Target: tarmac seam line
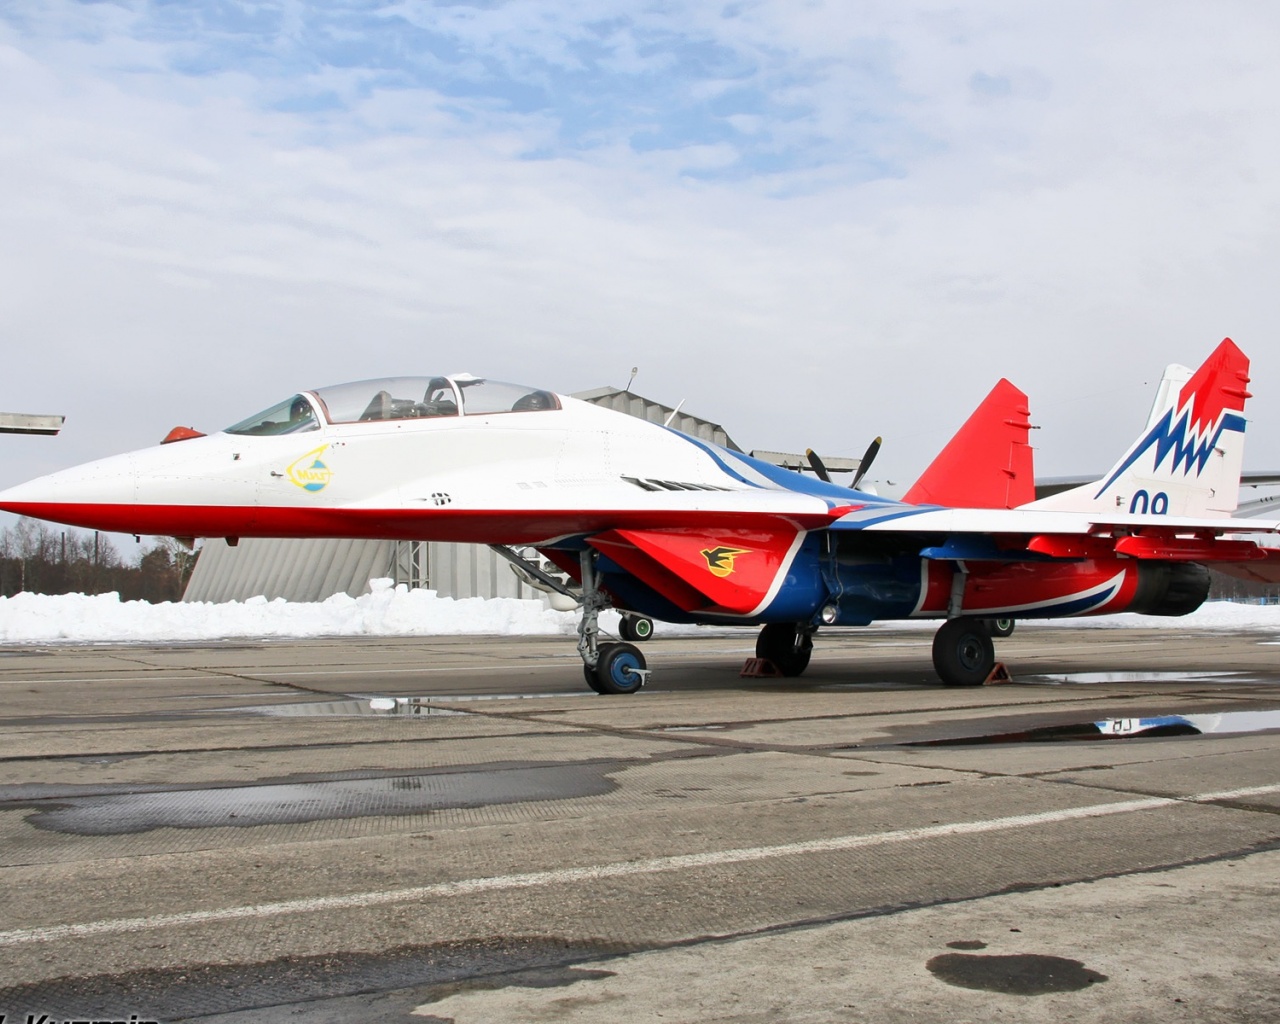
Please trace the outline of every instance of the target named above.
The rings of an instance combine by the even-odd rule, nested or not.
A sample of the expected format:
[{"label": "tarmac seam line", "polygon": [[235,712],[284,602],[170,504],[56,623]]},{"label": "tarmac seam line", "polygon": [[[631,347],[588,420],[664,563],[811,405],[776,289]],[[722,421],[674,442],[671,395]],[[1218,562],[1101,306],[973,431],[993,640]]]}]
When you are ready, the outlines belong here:
[{"label": "tarmac seam line", "polygon": [[424,899],[533,888],[546,885],[591,882],[627,876],[730,865],[790,856],[851,850],[935,838],[978,834],[1136,812],[1188,803],[1206,803],[1280,793],[1280,784],[1173,797],[1157,797],[1083,806],[1052,811],[867,834],[842,836],[761,847],[750,847],[590,866],[460,880],[400,889],[310,898],[201,911],[117,919],[0,932],[0,947],[96,936],[152,931],[162,928],[376,906]]}]

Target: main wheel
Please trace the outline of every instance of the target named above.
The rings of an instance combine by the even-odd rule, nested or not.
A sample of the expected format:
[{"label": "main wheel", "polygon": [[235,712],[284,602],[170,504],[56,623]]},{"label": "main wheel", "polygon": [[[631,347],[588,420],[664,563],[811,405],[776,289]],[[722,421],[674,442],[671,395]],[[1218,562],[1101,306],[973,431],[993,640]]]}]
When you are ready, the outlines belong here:
[{"label": "main wheel", "polygon": [[983,620],[991,636],[996,637],[1006,637],[1012,634],[1015,628],[1016,622],[1013,618],[1004,617]]},{"label": "main wheel", "polygon": [[636,616],[624,614],[621,619],[619,629],[619,634],[625,641],[644,642],[653,635],[654,627],[653,620],[644,616]]},{"label": "main wheel", "polygon": [[763,626],[756,642],[756,656],[770,661],[786,678],[801,675],[809,664],[813,646],[811,634],[796,623],[771,623]]},{"label": "main wheel", "polygon": [[644,685],[646,662],[638,648],[628,643],[600,645],[598,663],[596,668],[597,692],[604,694],[628,694],[636,692]]},{"label": "main wheel", "polygon": [[991,673],[995,665],[994,644],[984,622],[977,618],[961,617],[946,621],[937,631],[932,646],[932,654],[935,671],[946,686],[981,686]]}]

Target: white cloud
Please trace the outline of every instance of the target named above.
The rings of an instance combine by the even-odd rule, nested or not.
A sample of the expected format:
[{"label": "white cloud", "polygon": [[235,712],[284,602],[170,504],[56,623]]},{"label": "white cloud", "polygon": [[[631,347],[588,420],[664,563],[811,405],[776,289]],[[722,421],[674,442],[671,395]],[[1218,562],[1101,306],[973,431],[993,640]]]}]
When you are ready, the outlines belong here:
[{"label": "white cloud", "polygon": [[[208,42],[155,32],[146,9],[51,4],[40,25],[0,28],[0,275],[0,325],[9,357],[0,407],[70,415],[63,438],[5,440],[0,483],[156,440],[176,422],[214,429],[301,387],[382,374],[460,368],[567,390],[624,380],[639,363],[638,390],[723,422],[743,444],[857,454],[873,434],[885,434],[884,473],[914,474],[1001,374],[1031,392],[1044,472],[1102,471],[1138,424],[1165,362],[1196,362],[1229,333],[1256,359],[1250,465],[1280,468],[1280,369],[1271,296],[1277,274],[1277,18],[1254,5],[1036,8],[995,3],[965,13],[922,6],[761,3],[728,18],[707,4],[633,11],[628,4],[404,7],[413,20],[451,33],[476,91],[431,78],[429,54],[393,68],[302,61],[307,15],[297,6],[259,56],[193,74],[171,70]],[[731,55],[767,103],[725,115],[726,137],[695,137],[643,152],[629,146],[636,111],[667,93],[627,94],[660,64],[675,88],[712,102],[725,93],[723,70],[670,58],[676,37]],[[558,93],[585,60],[579,44],[598,46],[614,92],[601,98],[599,130],[564,129],[583,109]],[[543,105],[505,103],[495,67],[550,94]],[[279,104],[299,94],[337,96],[333,108],[287,113]]]}]

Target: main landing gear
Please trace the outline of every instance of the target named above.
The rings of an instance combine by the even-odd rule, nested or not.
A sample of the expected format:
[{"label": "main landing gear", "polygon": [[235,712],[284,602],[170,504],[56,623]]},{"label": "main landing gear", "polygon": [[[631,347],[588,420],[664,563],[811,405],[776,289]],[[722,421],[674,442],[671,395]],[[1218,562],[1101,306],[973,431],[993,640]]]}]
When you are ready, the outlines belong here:
[{"label": "main landing gear", "polygon": [[601,610],[610,606],[610,600],[600,589],[592,552],[584,550],[580,556],[582,584],[582,616],[578,628],[579,637],[578,648],[584,664],[584,678],[591,689],[600,694],[628,694],[637,692],[646,682],[649,674],[643,654],[632,643],[600,643],[599,638],[598,616]]},{"label": "main landing gear", "polygon": [[932,647],[932,657],[935,670],[943,683],[948,686],[980,686],[989,678],[996,664],[992,635],[995,631],[989,623],[1001,621],[966,617],[958,617],[945,621],[935,635]]},{"label": "main landing gear", "polygon": [[809,664],[813,648],[813,628],[804,623],[771,623],[763,626],[756,642],[756,657],[769,660],[784,677],[793,677],[801,675]]},{"label": "main landing gear", "polygon": [[[993,636],[1006,636],[1013,632],[1013,619],[991,619],[972,617],[959,617],[944,622],[935,635],[932,647],[932,657],[935,670],[943,684],[949,686],[979,686],[986,682],[996,667]],[[812,654],[814,628],[805,623],[771,623],[762,627],[756,643],[756,657],[769,660],[782,676],[794,677],[804,673]]]},{"label": "main landing gear", "polygon": [[653,635],[654,629],[653,620],[645,616],[624,612],[621,616],[619,627],[619,634],[624,641],[641,642],[647,641]]}]

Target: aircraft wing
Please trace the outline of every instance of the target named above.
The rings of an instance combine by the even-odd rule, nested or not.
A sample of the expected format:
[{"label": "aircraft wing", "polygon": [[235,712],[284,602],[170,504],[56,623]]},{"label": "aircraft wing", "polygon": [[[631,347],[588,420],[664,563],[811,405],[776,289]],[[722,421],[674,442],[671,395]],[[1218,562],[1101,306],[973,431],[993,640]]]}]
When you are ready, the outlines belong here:
[{"label": "aircraft wing", "polygon": [[[1071,476],[1049,477],[1037,479],[1034,486],[1035,498],[1040,499],[1096,482],[1098,478],[1096,474],[1088,476]],[[1260,487],[1280,484],[1280,471],[1246,471],[1241,474],[1240,487]]]},{"label": "aircraft wing", "polygon": [[1264,557],[1246,562],[1214,564],[1215,570],[1249,582],[1274,584],[1280,582],[1280,548],[1266,548]]},{"label": "aircraft wing", "polygon": [[1042,533],[1093,534],[1115,530],[1145,530],[1166,532],[1259,533],[1280,531],[1280,520],[1164,516],[1118,513],[1111,515],[1030,509],[966,509],[893,505],[853,509],[832,523],[833,529],[928,533],[1038,534]]},{"label": "aircraft wing", "polygon": [[1073,559],[1123,556],[1164,561],[1192,561],[1209,564],[1273,561],[1277,550],[1234,535],[1280,534],[1280,520],[1161,516],[1120,513],[1109,515],[1030,509],[1001,510],[926,508],[916,509],[869,507],[850,511],[833,522],[831,529],[914,535],[932,539],[922,550],[923,557],[935,559],[1005,561],[1037,556],[1053,559]]}]

